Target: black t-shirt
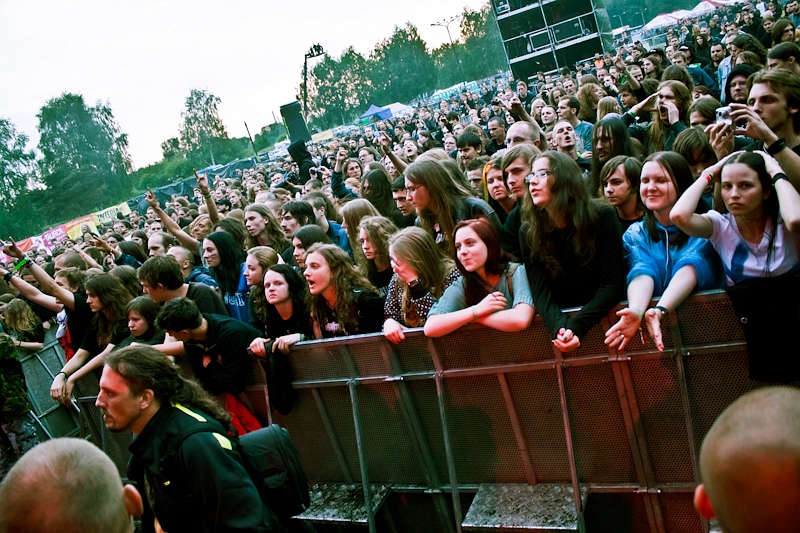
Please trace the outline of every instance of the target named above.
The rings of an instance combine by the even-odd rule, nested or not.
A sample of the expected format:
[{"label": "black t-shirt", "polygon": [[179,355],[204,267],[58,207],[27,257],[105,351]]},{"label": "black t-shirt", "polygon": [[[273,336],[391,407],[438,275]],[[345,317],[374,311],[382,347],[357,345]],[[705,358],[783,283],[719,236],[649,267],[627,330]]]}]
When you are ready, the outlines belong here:
[{"label": "black t-shirt", "polygon": [[197,306],[201,313],[208,313],[226,316],[230,315],[221,297],[211,288],[201,283],[188,283],[189,287],[187,291],[186,298],[191,299]]},{"label": "black t-shirt", "polygon": [[382,330],[384,319],[384,298],[374,292],[361,289],[354,289],[354,303],[356,308],[358,321],[354,331],[344,331],[339,323],[333,309],[326,306],[322,324],[320,324],[320,330],[323,338],[329,338],[350,335],[354,335],[378,332]]},{"label": "black t-shirt", "polygon": [[92,319],[92,314],[91,310],[86,302],[87,297],[85,292],[74,293],[74,303],[75,311],[71,310],[68,306],[63,306],[67,317],[67,325],[69,332],[73,349],[77,351],[85,337]]},{"label": "black t-shirt", "polygon": [[370,274],[369,279],[372,284],[378,289],[380,294],[385,298],[387,288],[392,277],[394,273],[392,267],[388,267],[383,271],[377,271],[373,274]]},{"label": "black t-shirt", "polygon": [[[80,346],[80,348],[89,352],[92,356],[96,356],[105,348],[106,344],[100,344],[98,337],[98,332],[96,323],[92,321]],[[127,317],[117,321],[115,325],[110,340],[107,342],[115,346],[119,344],[129,336],[130,332],[127,326]]]},{"label": "black t-shirt", "polygon": [[[250,355],[246,352],[252,341],[262,335],[260,331],[231,317],[202,313],[207,322],[207,338],[203,341],[192,341],[184,344],[185,353],[194,373],[198,380],[209,393],[216,395],[225,392],[235,395],[240,394],[244,389],[250,364]],[[203,355],[208,355],[212,360],[207,366],[203,365]]]}]

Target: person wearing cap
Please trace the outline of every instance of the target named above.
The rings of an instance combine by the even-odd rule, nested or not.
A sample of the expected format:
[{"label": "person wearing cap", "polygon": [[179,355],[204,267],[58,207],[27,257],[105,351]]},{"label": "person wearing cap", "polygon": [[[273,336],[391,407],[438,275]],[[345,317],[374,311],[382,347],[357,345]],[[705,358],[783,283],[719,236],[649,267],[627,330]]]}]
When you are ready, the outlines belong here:
[{"label": "person wearing cap", "polygon": [[727,79],[725,90],[725,94],[724,101],[728,104],[733,103],[746,104],[748,95],[747,79],[755,73],[755,69],[749,65],[742,64],[733,68]]}]

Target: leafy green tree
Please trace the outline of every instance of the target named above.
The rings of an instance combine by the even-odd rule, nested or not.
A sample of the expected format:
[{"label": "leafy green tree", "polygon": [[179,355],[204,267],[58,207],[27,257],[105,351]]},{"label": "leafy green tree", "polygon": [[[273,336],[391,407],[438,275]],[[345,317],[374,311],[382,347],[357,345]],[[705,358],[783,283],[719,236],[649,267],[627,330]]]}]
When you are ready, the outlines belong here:
[{"label": "leafy green tree", "polygon": [[207,90],[192,89],[185,102],[185,108],[181,115],[183,120],[179,130],[179,144],[184,153],[187,153],[206,150],[210,139],[215,138],[228,139],[228,133],[219,115],[218,107],[221,102],[220,98],[214,95]]},{"label": "leafy green tree", "polygon": [[461,33],[463,45],[459,53],[467,80],[479,79],[494,74],[500,70],[507,70],[509,67],[502,44],[502,39],[495,21],[491,4],[487,3],[477,11],[465,6],[461,21]]},{"label": "leafy green tree", "polygon": [[[356,118],[367,102],[371,87],[368,75],[372,65],[369,60],[354,50],[351,45],[337,60],[326,53],[320,62],[309,72],[308,97],[310,118],[320,127],[325,128],[347,123]],[[302,86],[297,94],[302,95]]]},{"label": "leafy green tree", "polygon": [[372,65],[370,73],[373,89],[369,100],[387,104],[395,101],[408,102],[417,96],[434,88],[436,83],[436,67],[432,58],[428,53],[426,44],[419,35],[416,27],[408,21],[404,27],[395,27],[392,37],[377,44],[370,57]]},{"label": "leafy green tree", "polygon": [[35,219],[30,210],[25,210],[21,208],[26,202],[30,187],[38,184],[34,153],[26,148],[28,138],[24,133],[18,132],[13,124],[8,119],[0,118],[0,201],[3,207],[0,211],[0,229],[4,238],[9,235],[22,238],[29,232],[34,225]]},{"label": "leafy green tree", "polygon": [[98,102],[94,107],[87,107],[81,95],[66,93],[49,100],[37,114],[40,137],[38,148],[42,155],[39,164],[42,176],[43,190],[32,192],[31,200],[39,206],[40,223],[48,224],[88,213],[126,199],[132,189],[132,183],[129,173],[133,164],[127,152],[127,137],[120,129],[109,106]]},{"label": "leafy green tree", "polygon": [[161,143],[162,155],[164,160],[175,159],[173,158],[183,157],[183,153],[180,146],[180,141],[177,137],[173,137]]},{"label": "leafy green tree", "polygon": [[0,118],[0,199],[6,209],[11,208],[15,205],[17,200],[26,190],[28,186],[35,178],[35,156],[33,152],[26,149],[28,138],[24,133],[18,132],[13,124],[8,119]]},{"label": "leafy green tree", "polygon": [[127,135],[121,132],[109,106],[99,102],[93,107],[87,107],[82,95],[65,93],[60,96],[49,100],[41,109],[37,115],[40,138],[38,147],[43,157],[40,162],[42,173],[51,173],[57,170],[67,168],[82,170],[92,169],[117,176],[122,176],[131,170],[132,163],[127,151],[128,147]]}]

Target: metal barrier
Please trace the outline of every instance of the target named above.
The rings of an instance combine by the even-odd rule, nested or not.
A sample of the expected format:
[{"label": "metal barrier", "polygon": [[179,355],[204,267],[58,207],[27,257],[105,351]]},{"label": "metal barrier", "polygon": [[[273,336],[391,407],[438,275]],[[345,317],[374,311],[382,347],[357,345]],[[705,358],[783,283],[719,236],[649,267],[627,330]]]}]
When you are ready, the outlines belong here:
[{"label": "metal barrier", "polygon": [[[466,327],[442,338],[428,339],[419,329],[406,331],[406,339],[395,347],[380,334],[295,344],[291,355],[297,396],[294,410],[287,416],[268,412],[263,376],[254,362],[253,384],[247,391],[262,418],[270,417],[289,430],[299,450],[305,471],[312,482],[392,486],[393,496],[387,504],[399,531],[461,531],[472,496],[487,487],[509,484],[557,484],[582,497],[570,497],[580,528],[590,531],[708,531],[709,525],[694,512],[691,494],[699,480],[697,457],[701,440],[722,410],[741,395],[762,385],[748,379],[746,345],[743,332],[724,291],[695,295],[665,320],[665,351],[661,353],[635,339],[620,353],[603,345],[604,332],[616,318],[613,312],[585,336],[579,349],[567,355],[555,350],[540,319],[522,333],[505,333],[477,326]],[[367,503],[370,530],[375,530],[375,510]]]},{"label": "metal barrier", "polygon": [[[577,529],[592,531],[708,531],[709,525],[693,511],[692,492],[699,479],[697,457],[701,440],[719,413],[743,393],[763,385],[748,379],[745,337],[724,291],[697,294],[667,318],[663,354],[633,338],[626,352],[617,353],[603,344],[604,332],[616,318],[613,312],[585,336],[579,349],[567,355],[555,350],[539,317],[522,333],[505,333],[477,326],[468,326],[442,338],[428,339],[420,329],[406,331],[406,340],[395,346],[379,334],[300,343],[291,352],[297,402],[288,417],[269,410],[263,372],[254,358],[246,394],[263,422],[274,421],[289,429],[311,483],[348,485],[351,495],[360,492],[369,530],[458,532],[482,526],[478,507],[494,505],[509,493],[540,497],[535,489],[553,487],[561,505],[568,501]],[[82,380],[77,396],[84,420],[49,399],[49,384],[64,361],[58,344],[50,338],[42,351],[22,358],[37,419],[49,436],[86,434],[106,451],[123,471],[129,436],[108,435],[94,407],[96,378]]]}]

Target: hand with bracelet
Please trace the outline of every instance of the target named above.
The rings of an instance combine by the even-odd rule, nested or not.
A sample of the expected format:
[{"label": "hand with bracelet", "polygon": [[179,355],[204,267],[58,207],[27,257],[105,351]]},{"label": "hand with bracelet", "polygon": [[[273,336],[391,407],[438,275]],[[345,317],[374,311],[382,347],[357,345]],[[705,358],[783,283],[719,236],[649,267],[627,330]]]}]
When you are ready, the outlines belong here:
[{"label": "hand with bracelet", "polygon": [[62,370],[55,375],[50,390],[50,395],[52,399],[60,403],[64,403],[64,397],[68,399],[66,383],[68,379],[65,372]]},{"label": "hand with bracelet", "polygon": [[618,311],[616,315],[620,318],[618,322],[611,327],[606,333],[604,343],[610,347],[620,350],[624,350],[628,342],[640,329],[644,312],[627,307]]}]

